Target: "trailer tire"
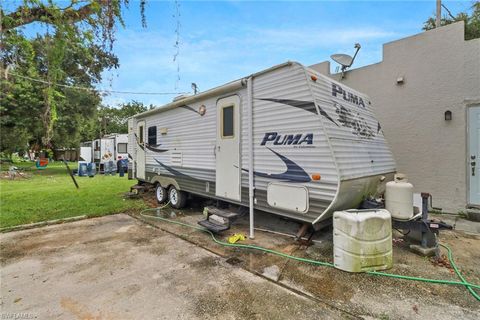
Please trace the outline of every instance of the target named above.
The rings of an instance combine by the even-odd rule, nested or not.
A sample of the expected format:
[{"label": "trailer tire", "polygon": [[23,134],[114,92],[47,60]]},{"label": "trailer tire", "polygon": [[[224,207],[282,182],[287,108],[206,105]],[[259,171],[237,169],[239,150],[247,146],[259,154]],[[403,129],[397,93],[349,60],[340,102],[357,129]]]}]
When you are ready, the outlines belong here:
[{"label": "trailer tire", "polygon": [[158,183],[157,182],[155,189],[155,193],[156,199],[159,204],[163,203],[167,200],[168,196],[168,194],[167,190]]},{"label": "trailer tire", "polygon": [[168,198],[172,207],[178,209],[185,207],[187,199],[187,194],[183,191],[177,190],[176,186],[171,186],[168,191]]}]

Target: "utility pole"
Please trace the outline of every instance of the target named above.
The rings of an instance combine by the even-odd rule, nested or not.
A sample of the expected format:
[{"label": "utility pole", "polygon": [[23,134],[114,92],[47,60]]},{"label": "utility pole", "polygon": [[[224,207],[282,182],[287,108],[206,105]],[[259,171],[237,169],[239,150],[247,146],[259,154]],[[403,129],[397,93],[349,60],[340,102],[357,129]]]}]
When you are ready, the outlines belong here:
[{"label": "utility pole", "polygon": [[436,19],[435,28],[437,28],[441,26],[441,0],[436,0]]}]

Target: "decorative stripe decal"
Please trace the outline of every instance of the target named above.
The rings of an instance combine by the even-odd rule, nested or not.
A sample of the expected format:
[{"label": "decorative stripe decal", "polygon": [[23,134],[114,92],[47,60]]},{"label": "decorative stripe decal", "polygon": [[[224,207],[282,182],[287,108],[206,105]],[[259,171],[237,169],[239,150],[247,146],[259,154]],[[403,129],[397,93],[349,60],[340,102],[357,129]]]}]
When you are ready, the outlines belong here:
[{"label": "decorative stripe decal", "polygon": [[[302,109],[309,112],[316,114],[317,114],[317,111],[314,102],[297,100],[287,99],[262,98],[258,98],[257,100],[269,101],[283,104]],[[319,108],[320,114],[336,125],[339,126],[320,106],[318,106]]]},{"label": "decorative stripe decal", "polygon": [[155,161],[162,166],[162,167],[175,176],[177,176],[191,179],[199,181],[204,181],[199,179],[198,179],[189,175],[187,175],[171,167],[164,164],[160,161],[158,159],[154,158]]},{"label": "decorative stripe decal", "polygon": [[323,109],[319,106],[318,106],[319,108],[320,114],[325,117],[336,125],[338,126],[340,125],[336,123]]},{"label": "decorative stripe decal", "polygon": [[[269,148],[267,148],[277,156],[283,161],[287,168],[285,172],[277,174],[273,174],[255,171],[254,170],[254,175],[261,177],[266,178],[276,179],[291,182],[310,182],[311,180],[310,176],[306,173],[304,169],[294,162],[286,157]],[[158,159],[154,158],[156,162],[169,172],[175,176],[193,179],[199,181],[204,181],[185,174],[171,167],[164,164],[160,161]],[[242,171],[248,172],[248,169],[242,169]]]},{"label": "decorative stripe decal", "polygon": [[[169,151],[168,149],[158,149],[149,145],[150,144],[145,143],[145,144],[145,148],[144,146],[141,144],[140,143],[138,137],[136,133],[134,133],[135,138],[138,146],[143,150],[145,151],[145,149],[146,146],[147,149],[152,151],[154,152],[161,153]],[[159,146],[158,144],[157,146]]]},{"label": "decorative stripe decal", "polygon": [[150,150],[154,152],[161,153],[169,151],[168,149],[158,149],[153,147],[146,143],[145,146],[148,150]]},{"label": "decorative stripe decal", "polygon": [[269,101],[278,103],[292,106],[293,107],[299,108],[312,113],[317,114],[317,111],[313,102],[307,101],[296,100],[286,99],[263,98],[262,98],[258,98],[257,100]]},{"label": "decorative stripe decal", "polygon": [[134,133],[134,136],[138,146],[143,150],[145,151],[145,149],[143,145],[141,144],[140,143],[138,137],[136,133]]},{"label": "decorative stripe decal", "polygon": [[183,105],[178,107],[183,108],[185,109],[196,113],[200,115],[200,113],[198,111],[191,107],[187,105]]},{"label": "decorative stripe decal", "polygon": [[[277,179],[286,181],[291,182],[310,182],[311,180],[310,176],[306,173],[304,169],[294,162],[286,157],[267,147],[271,151],[283,161],[287,168],[285,172],[277,174],[273,174],[255,171],[253,173],[257,176],[267,178]],[[248,169],[242,169],[242,171],[248,172]]]}]

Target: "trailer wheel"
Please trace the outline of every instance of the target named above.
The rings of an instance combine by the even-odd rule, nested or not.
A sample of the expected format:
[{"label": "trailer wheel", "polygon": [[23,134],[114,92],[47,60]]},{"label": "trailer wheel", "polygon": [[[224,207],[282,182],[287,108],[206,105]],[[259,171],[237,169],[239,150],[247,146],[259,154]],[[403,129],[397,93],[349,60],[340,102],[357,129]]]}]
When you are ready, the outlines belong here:
[{"label": "trailer wheel", "polygon": [[166,189],[164,188],[158,183],[156,186],[155,191],[156,199],[159,204],[163,203],[167,200],[168,196],[168,193]]},{"label": "trailer wheel", "polygon": [[171,206],[177,209],[181,209],[181,208],[185,207],[187,199],[187,195],[185,192],[178,190],[173,186],[171,186],[168,192],[168,196]]}]

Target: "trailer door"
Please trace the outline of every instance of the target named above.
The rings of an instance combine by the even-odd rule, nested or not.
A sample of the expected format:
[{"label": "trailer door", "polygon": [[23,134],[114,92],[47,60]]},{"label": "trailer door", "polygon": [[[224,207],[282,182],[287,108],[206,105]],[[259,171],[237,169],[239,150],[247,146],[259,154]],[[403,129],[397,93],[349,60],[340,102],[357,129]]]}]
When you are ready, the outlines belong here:
[{"label": "trailer door", "polygon": [[228,199],[240,201],[240,179],[241,175],[240,160],[240,127],[240,98],[236,95],[217,100],[217,133],[215,153],[216,157],[216,196],[222,197]]},{"label": "trailer door", "polygon": [[137,145],[136,146],[136,171],[135,169],[137,179],[145,179],[145,162],[146,158],[144,136],[145,138],[145,121],[138,121],[137,124],[135,135]]},{"label": "trailer door", "polygon": [[473,106],[468,109],[469,125],[468,129],[469,135],[468,139],[469,143],[469,158],[467,158],[467,170],[469,178],[469,195],[468,204],[472,206],[480,206],[480,170],[477,169],[480,167],[480,106]]}]

